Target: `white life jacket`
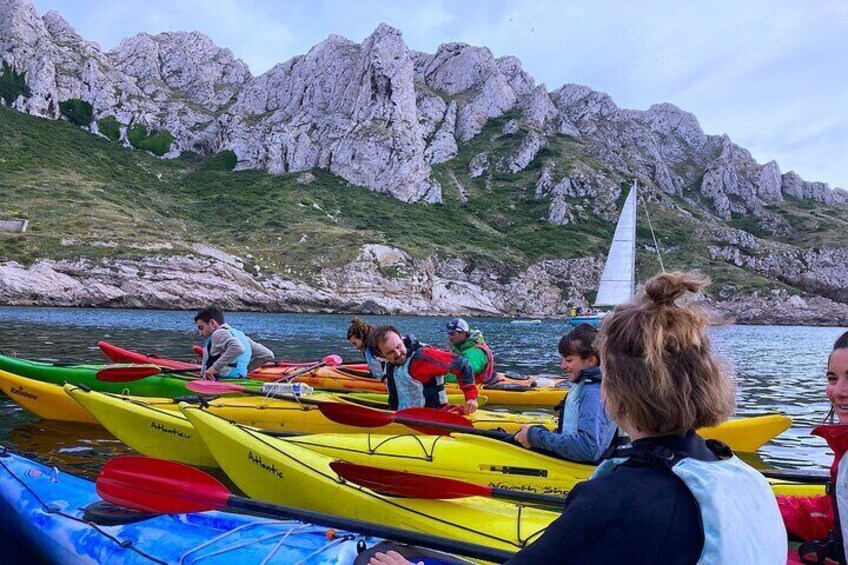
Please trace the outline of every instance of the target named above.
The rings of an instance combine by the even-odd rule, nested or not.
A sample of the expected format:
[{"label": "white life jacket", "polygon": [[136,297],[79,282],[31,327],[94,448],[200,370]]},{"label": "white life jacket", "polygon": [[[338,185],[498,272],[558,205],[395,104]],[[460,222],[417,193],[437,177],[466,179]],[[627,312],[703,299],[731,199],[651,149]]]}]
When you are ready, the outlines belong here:
[{"label": "white life jacket", "polygon": [[[699,507],[704,534],[704,548],[698,561],[698,565],[784,565],[787,559],[788,547],[787,535],[776,500],[767,480],[759,473],[733,455],[728,459],[713,461],[704,461],[689,457],[669,461],[671,471],[681,479],[693,495]],[[610,472],[627,458],[606,460],[596,469],[593,478]]]}]

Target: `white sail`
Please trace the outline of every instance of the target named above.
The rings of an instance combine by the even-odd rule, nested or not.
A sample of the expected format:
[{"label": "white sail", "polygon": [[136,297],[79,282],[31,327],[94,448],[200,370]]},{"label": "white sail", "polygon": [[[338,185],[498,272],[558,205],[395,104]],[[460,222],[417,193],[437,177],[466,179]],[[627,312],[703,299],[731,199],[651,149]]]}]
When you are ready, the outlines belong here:
[{"label": "white sail", "polygon": [[595,306],[614,306],[630,302],[635,290],[635,276],[636,202],[637,188],[635,182],[626,200],[616,227],[612,244],[611,244],[595,301]]}]

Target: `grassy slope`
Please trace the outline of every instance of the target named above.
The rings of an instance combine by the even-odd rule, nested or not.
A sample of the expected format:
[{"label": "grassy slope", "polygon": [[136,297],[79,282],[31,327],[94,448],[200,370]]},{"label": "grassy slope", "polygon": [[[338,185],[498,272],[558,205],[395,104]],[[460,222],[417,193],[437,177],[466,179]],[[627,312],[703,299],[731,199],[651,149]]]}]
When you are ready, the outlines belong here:
[{"label": "grassy slope", "polygon": [[[492,161],[517,149],[522,135],[497,136],[506,117],[492,121],[480,135],[461,148],[458,157],[433,169],[444,188],[445,202],[439,205],[406,204],[349,183],[325,172],[315,170],[316,180],[309,184],[296,183],[297,174],[275,176],[257,171],[234,172],[215,170],[214,161],[188,156],[175,160],[159,160],[139,150],[129,150],[63,122],[46,121],[0,107],[0,214],[23,216],[31,221],[27,234],[0,234],[0,257],[28,262],[37,258],[139,256],[151,253],[128,247],[129,243],[205,242],[243,257],[249,253],[264,272],[275,272],[288,277],[310,279],[315,264],[343,264],[352,258],[364,242],[397,245],[418,258],[431,253],[505,265],[511,272],[541,258],[565,258],[605,253],[615,227],[600,218],[570,226],[553,226],[544,221],[548,205],[532,197],[542,158],[555,161],[560,172],[579,161],[604,168],[582,153],[580,143],[565,137],[554,138],[538,159],[518,175],[496,173],[470,180],[466,165],[475,154],[487,150]],[[689,237],[697,220],[655,206],[651,209],[662,246],[676,249],[666,257],[666,268],[699,266],[722,283],[735,283],[745,289],[781,286],[723,263],[706,259],[706,242],[691,241]],[[807,208],[804,203],[790,202],[780,211],[800,227],[811,216],[833,219],[833,213],[826,207]],[[814,228],[800,236],[805,245],[827,244],[835,234]],[[640,276],[656,272],[656,259],[646,252],[639,252]],[[462,204],[454,178],[463,185],[469,201]],[[89,245],[101,241],[117,242],[116,248]],[[640,218],[640,235],[646,234],[644,218]]]}]

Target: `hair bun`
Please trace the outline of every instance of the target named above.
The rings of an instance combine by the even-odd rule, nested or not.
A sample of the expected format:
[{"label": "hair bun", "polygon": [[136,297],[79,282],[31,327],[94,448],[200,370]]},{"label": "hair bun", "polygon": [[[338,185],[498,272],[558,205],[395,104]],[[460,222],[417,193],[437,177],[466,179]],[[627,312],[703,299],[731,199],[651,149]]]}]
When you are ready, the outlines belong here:
[{"label": "hair bun", "polygon": [[707,276],[692,272],[669,272],[656,275],[647,282],[644,288],[646,298],[656,306],[673,304],[675,300],[687,293],[697,293],[709,284],[710,280]]}]

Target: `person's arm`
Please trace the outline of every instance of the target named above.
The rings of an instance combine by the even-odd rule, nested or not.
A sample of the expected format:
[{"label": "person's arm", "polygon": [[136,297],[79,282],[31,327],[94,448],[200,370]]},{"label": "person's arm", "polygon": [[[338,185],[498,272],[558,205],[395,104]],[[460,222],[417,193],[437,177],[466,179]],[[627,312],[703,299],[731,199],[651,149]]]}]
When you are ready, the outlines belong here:
[{"label": "person's arm", "polygon": [[607,447],[611,440],[614,433],[615,425],[605,413],[602,400],[600,396],[600,386],[592,385],[583,388],[578,413],[578,420],[576,428],[572,433],[556,433],[539,426],[529,428],[527,436],[530,446],[554,453],[561,457],[572,461],[590,463],[596,461]]},{"label": "person's arm", "polygon": [[251,370],[274,361],[275,357],[274,353],[270,349],[263,345],[248,337],[248,340],[251,346],[252,352],[251,360],[249,366],[249,370]]},{"label": "person's arm", "polygon": [[209,369],[216,375],[226,368],[245,352],[245,349],[241,342],[229,331],[225,330],[218,330],[212,334],[212,338],[211,351],[221,351],[220,357],[216,361]]}]

